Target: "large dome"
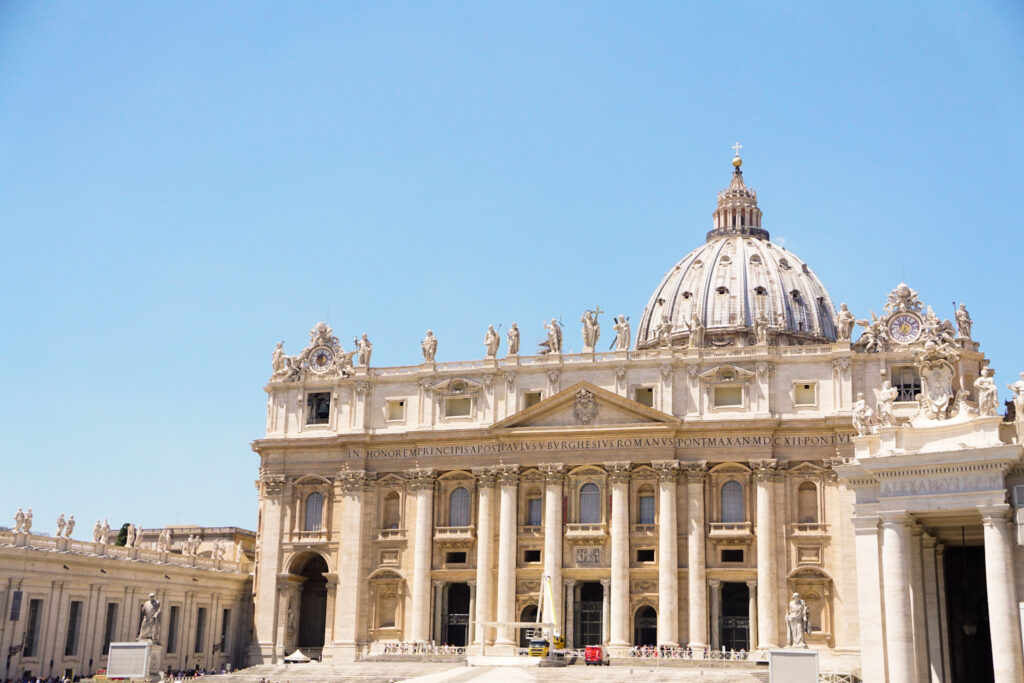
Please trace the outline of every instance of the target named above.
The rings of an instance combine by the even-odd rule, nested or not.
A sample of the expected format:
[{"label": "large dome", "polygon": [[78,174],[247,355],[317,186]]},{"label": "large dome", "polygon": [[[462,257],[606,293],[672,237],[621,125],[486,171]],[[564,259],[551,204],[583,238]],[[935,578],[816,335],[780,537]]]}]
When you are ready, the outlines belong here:
[{"label": "large dome", "polygon": [[719,194],[713,229],[707,235],[707,242],[688,254],[667,273],[653,293],[644,311],[637,333],[636,347],[640,349],[666,344],[690,343],[691,329],[697,327],[696,345],[717,346],[754,344],[757,340],[755,325],[761,315],[762,335],[783,346],[836,340],[835,309],[826,289],[806,263],[789,251],[770,242],[768,232],[761,227],[761,212],[757,205],[756,192],[745,186],[738,156],[733,163],[736,168],[729,187]]}]

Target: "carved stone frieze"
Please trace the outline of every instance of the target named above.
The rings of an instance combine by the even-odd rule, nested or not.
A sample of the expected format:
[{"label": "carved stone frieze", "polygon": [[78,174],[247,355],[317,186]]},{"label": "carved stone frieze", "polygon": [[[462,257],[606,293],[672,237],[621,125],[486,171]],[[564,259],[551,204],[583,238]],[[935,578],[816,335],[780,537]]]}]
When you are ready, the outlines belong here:
[{"label": "carved stone frieze", "polygon": [[573,404],[573,415],[577,424],[590,424],[596,416],[598,411],[598,405],[594,393],[584,387],[576,393]]},{"label": "carved stone frieze", "polygon": [[373,386],[370,382],[361,381],[355,383],[354,388],[356,395],[361,396],[368,396],[372,392]]},{"label": "carved stone frieze", "polygon": [[264,495],[279,495],[283,490],[286,483],[286,477],[283,475],[264,475],[261,479]]}]

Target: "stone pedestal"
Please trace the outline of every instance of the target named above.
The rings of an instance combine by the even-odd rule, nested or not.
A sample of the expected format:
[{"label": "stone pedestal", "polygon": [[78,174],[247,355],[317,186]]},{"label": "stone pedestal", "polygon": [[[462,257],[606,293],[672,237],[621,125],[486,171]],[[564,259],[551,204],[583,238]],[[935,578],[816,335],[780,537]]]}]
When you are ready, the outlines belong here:
[{"label": "stone pedestal", "polygon": [[160,680],[160,674],[164,669],[164,661],[165,647],[158,644],[150,644],[149,651],[149,658],[148,669],[151,680]]}]

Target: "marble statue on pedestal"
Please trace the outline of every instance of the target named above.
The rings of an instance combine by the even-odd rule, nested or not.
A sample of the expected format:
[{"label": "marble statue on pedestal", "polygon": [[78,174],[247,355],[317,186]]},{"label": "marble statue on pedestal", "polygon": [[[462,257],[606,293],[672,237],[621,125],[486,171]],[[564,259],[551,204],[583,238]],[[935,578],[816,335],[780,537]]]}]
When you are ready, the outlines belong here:
[{"label": "marble statue on pedestal", "polygon": [[25,514],[20,506],[14,516],[15,525],[14,530],[15,534],[23,531],[24,522],[25,518]]},{"label": "marble statue on pedestal", "polygon": [[865,327],[864,331],[858,340],[857,345],[862,347],[867,353],[885,351],[888,341],[888,333],[883,319],[878,318],[875,313],[871,311],[871,320],[864,319],[856,320],[856,324]]},{"label": "marble statue on pedestal", "polygon": [[67,523],[65,517],[62,512],[57,519],[56,523],[57,529],[55,537],[60,538],[63,534]]},{"label": "marble statue on pedestal", "polygon": [[1013,403],[1015,411],[1016,419],[1019,424],[1024,424],[1024,371],[1020,375],[1020,379],[1012,384],[1007,385],[1013,394]]},{"label": "marble statue on pedestal", "polygon": [[516,322],[513,322],[507,333],[508,355],[511,356],[515,356],[519,354],[520,342],[520,333]]},{"label": "marble statue on pedestal", "polygon": [[421,344],[421,348],[423,356],[425,362],[434,362],[438,344],[438,340],[434,335],[432,331],[428,329],[427,333]]},{"label": "marble statue on pedestal", "polygon": [[67,521],[64,534],[64,538],[71,538],[71,534],[72,534],[75,527],[76,522],[73,514],[69,516]]},{"label": "marble statue on pedestal", "polygon": [[495,358],[500,344],[500,338],[493,325],[488,325],[488,328],[484,338],[485,350],[486,348],[485,357],[488,358]]},{"label": "marble statue on pedestal", "polygon": [[361,338],[356,338],[354,341],[357,351],[359,365],[363,367],[369,367],[372,353],[373,345],[368,339],[368,335],[364,333]]},{"label": "marble statue on pedestal", "polygon": [[961,303],[955,313],[955,317],[958,330],[959,337],[963,339],[971,339],[971,331],[973,322],[965,306],[965,304]]},{"label": "marble statue on pedestal", "polygon": [[857,395],[857,399],[852,406],[852,421],[853,425],[857,430],[858,436],[866,436],[872,433],[873,412],[868,405],[863,393],[859,392]]},{"label": "marble statue on pedestal", "polygon": [[600,325],[598,321],[598,315],[604,312],[598,306],[593,310],[586,310],[580,320],[583,324],[582,333],[584,351],[593,351],[595,348],[600,335]]},{"label": "marble statue on pedestal", "polygon": [[547,335],[545,340],[538,345],[543,348],[538,352],[541,354],[560,354],[562,349],[562,339],[563,337],[562,326],[556,318],[552,318],[550,322],[543,325],[547,331]]},{"label": "marble statue on pedestal", "polygon": [[758,316],[754,319],[754,327],[757,344],[762,345],[767,344],[767,338],[769,323],[768,319],[763,312],[759,312]]},{"label": "marble statue on pedestal", "polygon": [[155,593],[150,593],[147,601],[142,604],[141,609],[141,623],[137,640],[140,641],[150,641],[157,644],[159,638],[161,609],[159,600],[156,598]]},{"label": "marble statue on pedestal", "polygon": [[809,610],[805,601],[801,599],[798,593],[793,593],[789,602],[786,616],[787,630],[787,647],[807,647],[805,637],[809,627]]},{"label": "marble statue on pedestal", "polygon": [[24,515],[23,532],[27,534],[31,532],[31,528],[33,523],[33,513],[30,507]]},{"label": "marble statue on pedestal", "polygon": [[695,312],[691,317],[690,324],[690,331],[689,344],[690,348],[699,348],[703,347],[704,343],[705,327],[696,314]]},{"label": "marble statue on pedestal", "polygon": [[102,535],[102,525],[101,520],[97,519],[93,529],[93,543],[100,543]]},{"label": "marble statue on pedestal", "polygon": [[272,379],[283,377],[287,372],[286,356],[283,350],[283,342],[277,342],[274,350],[272,354]]},{"label": "marble statue on pedestal", "polygon": [[655,334],[658,345],[664,347],[670,345],[670,336],[672,329],[672,324],[667,314],[661,314],[661,320],[656,327]]},{"label": "marble statue on pedestal", "polygon": [[631,330],[629,322],[629,318],[623,315],[619,315],[616,322],[614,323],[613,328],[616,332],[614,347],[616,351],[627,351],[631,342]]},{"label": "marble statue on pedestal", "polygon": [[978,412],[980,416],[996,416],[998,413],[998,392],[993,377],[995,372],[990,368],[985,367],[981,371],[981,375],[974,381],[973,385],[977,392]]},{"label": "marble statue on pedestal", "polygon": [[129,522],[126,534],[126,540],[125,547],[130,548],[134,547],[136,536],[136,528],[134,524],[130,523]]},{"label": "marble statue on pedestal", "polygon": [[837,334],[837,341],[850,341],[852,335],[852,331],[856,321],[855,316],[849,311],[846,303],[841,303],[840,309],[835,316],[835,323]]},{"label": "marble statue on pedestal", "polygon": [[896,425],[896,419],[893,410],[893,404],[898,395],[898,390],[891,385],[890,381],[886,380],[883,384],[879,394],[876,406],[876,413],[879,424],[883,427],[890,427]]},{"label": "marble statue on pedestal", "polygon": [[109,542],[111,534],[111,528],[107,519],[104,519],[104,521],[100,531],[100,543],[106,546]]}]

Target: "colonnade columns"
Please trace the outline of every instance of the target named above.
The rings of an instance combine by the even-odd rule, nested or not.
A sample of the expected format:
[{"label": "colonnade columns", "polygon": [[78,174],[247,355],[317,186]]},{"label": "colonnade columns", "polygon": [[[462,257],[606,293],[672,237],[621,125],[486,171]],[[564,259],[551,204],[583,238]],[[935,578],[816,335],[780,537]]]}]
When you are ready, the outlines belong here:
[{"label": "colonnade columns", "polygon": [[372,483],[365,470],[344,470],[338,472],[337,483],[338,491],[336,495],[342,508],[337,516],[340,522],[335,528],[334,533],[339,534],[339,548],[335,590],[333,590],[335,602],[327,611],[333,613],[333,622],[328,622],[332,635],[332,657],[348,661],[354,660],[359,653],[358,649],[367,639],[366,617],[368,610],[363,589],[365,573],[366,542],[364,531],[366,504],[365,495]]},{"label": "colonnade columns", "polygon": [[629,647],[629,600],[630,596],[629,573],[629,470],[630,464],[626,462],[605,463],[611,490],[611,562],[610,647]]},{"label": "colonnade columns", "polygon": [[1008,522],[1009,506],[1005,503],[978,507],[983,517],[985,568],[994,676],[995,683],[1020,683],[1024,678],[1024,662],[1022,662],[1021,633],[1014,580],[1013,561],[1013,546]]},{"label": "colonnade columns", "polygon": [[856,570],[860,629],[861,663],[864,681],[886,681],[886,642],[884,624],[882,617],[882,602],[879,542],[879,517],[859,510],[852,519],[855,535]]},{"label": "colonnade columns", "polygon": [[412,594],[410,640],[414,642],[424,642],[430,639],[431,587],[431,570],[433,519],[433,502],[435,481],[433,469],[416,469],[409,473],[410,480],[409,489],[414,493],[416,514],[413,550]]},{"label": "colonnade columns", "polygon": [[748,588],[748,603],[749,645],[748,649],[753,649],[758,641],[757,618],[757,581],[755,579],[745,581]]},{"label": "colonnade columns", "polygon": [[542,620],[547,623],[557,623],[563,626],[560,630],[564,636],[562,574],[562,546],[563,540],[562,495],[564,465],[560,464],[542,464],[539,469],[544,473],[545,487],[544,514],[544,572],[550,579],[550,600],[545,599]]},{"label": "colonnade columns", "polygon": [[718,650],[721,644],[720,639],[721,595],[722,581],[713,579],[709,583],[711,599],[711,650]]},{"label": "colonnade columns", "polygon": [[433,637],[430,639],[439,644],[442,642],[442,620],[443,614],[447,611],[445,603],[446,601],[446,582],[439,580],[432,581],[434,597],[433,602]]},{"label": "colonnade columns", "polygon": [[911,603],[908,584],[911,573],[911,552],[910,519],[906,511],[883,511],[878,514],[881,519],[883,540],[882,551],[883,589],[889,683],[914,683],[916,679],[914,641],[911,620]]},{"label": "colonnade columns", "polygon": [[707,598],[705,548],[705,514],[704,491],[707,478],[706,462],[684,464],[687,469],[687,502],[688,544],[687,571],[688,589],[688,644],[692,651],[703,650],[707,644]]},{"label": "colonnade columns", "polygon": [[753,463],[756,486],[756,542],[758,597],[758,627],[759,641],[756,648],[764,650],[779,647],[779,612],[777,560],[778,556],[775,521],[775,494],[776,482],[782,477],[776,468],[777,460],[763,460]]},{"label": "colonnade columns", "polygon": [[476,594],[474,618],[474,631],[470,642],[476,645],[492,642],[484,622],[493,621],[494,588],[492,563],[494,534],[493,523],[494,488],[497,471],[493,468],[473,468],[479,495],[477,512],[478,516],[476,548]]},{"label": "colonnade columns", "polygon": [[652,462],[658,473],[659,479],[659,573],[658,583],[659,592],[657,632],[657,642],[659,646],[678,646],[678,543],[676,491],[679,462],[675,460]]},{"label": "colonnade columns", "polygon": [[[515,620],[517,530],[517,503],[518,465],[506,465],[499,468],[498,481],[500,488],[498,564],[496,618],[497,622],[510,622]],[[515,647],[515,630],[507,626],[498,626],[495,642],[495,646]]]}]

